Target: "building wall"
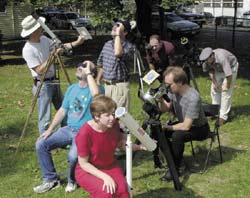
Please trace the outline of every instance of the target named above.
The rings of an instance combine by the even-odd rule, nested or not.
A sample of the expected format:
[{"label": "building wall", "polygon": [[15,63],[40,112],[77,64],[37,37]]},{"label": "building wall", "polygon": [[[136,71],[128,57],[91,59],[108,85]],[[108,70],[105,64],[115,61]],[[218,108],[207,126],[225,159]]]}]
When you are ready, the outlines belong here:
[{"label": "building wall", "polygon": [[[215,17],[220,16],[234,16],[234,0],[204,0],[203,2],[204,8],[204,12],[208,12],[212,13]],[[243,17],[243,13],[249,10],[250,10],[250,0],[238,0],[237,17]]]},{"label": "building wall", "polygon": [[0,12],[0,27],[2,38],[3,40],[16,38],[20,37],[20,34],[22,29],[21,25],[21,21],[27,16],[33,12],[33,8],[32,5],[29,4],[19,3],[8,2],[4,12]]}]

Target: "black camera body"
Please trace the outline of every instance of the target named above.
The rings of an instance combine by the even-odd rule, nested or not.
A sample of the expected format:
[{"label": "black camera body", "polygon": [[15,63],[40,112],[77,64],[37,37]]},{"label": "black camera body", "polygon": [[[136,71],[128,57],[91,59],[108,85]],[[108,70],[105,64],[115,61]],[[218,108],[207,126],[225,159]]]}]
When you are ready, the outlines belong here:
[{"label": "black camera body", "polygon": [[153,49],[153,46],[152,46],[149,44],[148,43],[145,47],[145,50],[150,51],[154,50]]},{"label": "black camera body", "polygon": [[168,96],[169,89],[167,88],[163,85],[162,85],[155,89],[149,88],[149,90],[143,95],[139,95],[140,99],[142,99],[144,103],[142,108],[150,117],[154,117],[161,114],[160,109],[159,111],[158,103],[161,98],[162,98],[168,102],[170,102],[170,100]]}]

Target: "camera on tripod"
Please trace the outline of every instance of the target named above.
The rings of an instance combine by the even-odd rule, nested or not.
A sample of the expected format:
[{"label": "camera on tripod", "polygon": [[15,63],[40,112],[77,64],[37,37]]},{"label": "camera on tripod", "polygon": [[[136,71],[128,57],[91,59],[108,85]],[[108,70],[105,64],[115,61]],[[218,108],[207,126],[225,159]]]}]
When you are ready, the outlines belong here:
[{"label": "camera on tripod", "polygon": [[145,47],[145,50],[149,52],[153,50],[153,46],[149,44],[148,43]]},{"label": "camera on tripod", "polygon": [[201,52],[201,49],[200,49],[194,44],[191,45],[188,39],[189,38],[183,37],[181,37],[181,43],[184,47],[186,51],[184,55],[183,54],[183,59],[190,63],[194,65],[201,66],[201,61],[199,60],[199,56]]},{"label": "camera on tripod", "polygon": [[152,70],[151,70],[143,77],[143,81],[147,83],[149,85],[149,89],[144,93],[144,91],[143,90],[139,90],[138,95],[140,99],[144,102],[143,107],[143,109],[148,115],[153,117],[161,113],[160,112],[158,105],[159,100],[163,97],[166,101],[169,101],[168,95],[167,95],[169,90],[165,85],[161,84],[157,78],[160,76],[156,71]]}]

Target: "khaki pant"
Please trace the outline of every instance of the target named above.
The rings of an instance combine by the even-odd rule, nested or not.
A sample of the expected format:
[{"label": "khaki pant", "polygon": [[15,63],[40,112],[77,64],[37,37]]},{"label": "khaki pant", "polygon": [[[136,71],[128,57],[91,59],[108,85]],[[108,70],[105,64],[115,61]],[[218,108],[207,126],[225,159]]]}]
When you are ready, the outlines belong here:
[{"label": "khaki pant", "polygon": [[[236,80],[238,69],[238,63],[237,63],[232,70],[232,82],[230,88],[226,91],[215,91],[212,83],[211,86],[211,92],[210,92],[212,100],[212,104],[219,104],[220,106],[220,118],[227,120],[228,118],[228,113],[229,113],[231,108],[232,98],[234,86]],[[219,85],[220,86],[225,83],[226,83],[227,79],[225,78],[225,74],[222,72],[215,72],[215,77]]]},{"label": "khaki pant", "polygon": [[117,107],[124,107],[128,110],[127,111],[129,110],[130,94],[130,83],[128,82],[120,82],[122,83],[117,83],[113,85],[109,85],[105,84],[105,95],[112,98],[116,103],[117,105]]},{"label": "khaki pant", "polygon": [[[120,82],[122,83],[117,83],[113,85],[109,85],[105,84],[105,95],[112,98],[116,103],[117,105],[117,107],[125,107],[127,111],[129,110],[130,96],[130,83],[128,82]],[[115,153],[116,159],[117,157],[118,162],[122,168],[122,169],[125,174],[126,166],[126,162],[125,151],[123,151],[117,148]],[[127,128],[120,122],[120,127],[123,129]]]}]

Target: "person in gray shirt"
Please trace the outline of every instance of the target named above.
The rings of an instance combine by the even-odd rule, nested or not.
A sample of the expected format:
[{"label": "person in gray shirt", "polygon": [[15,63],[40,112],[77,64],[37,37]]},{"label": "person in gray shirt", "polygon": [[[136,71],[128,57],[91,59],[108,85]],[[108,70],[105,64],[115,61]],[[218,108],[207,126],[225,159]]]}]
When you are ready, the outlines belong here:
[{"label": "person in gray shirt", "polygon": [[[168,67],[166,71],[163,73],[164,81],[169,92],[168,94],[170,101],[168,102],[162,98],[159,102],[159,107],[162,112],[172,112],[178,118],[178,123],[172,125],[166,124],[162,127],[169,142],[171,146],[171,150],[176,167],[178,172],[183,158],[184,148],[185,142],[192,140],[202,140],[206,139],[210,130],[207,119],[203,110],[199,93],[193,88],[188,84],[187,76],[183,69],[179,67]],[[161,180],[168,181],[172,180],[172,176],[168,169],[165,174]],[[170,137],[172,141],[169,141]]]}]

